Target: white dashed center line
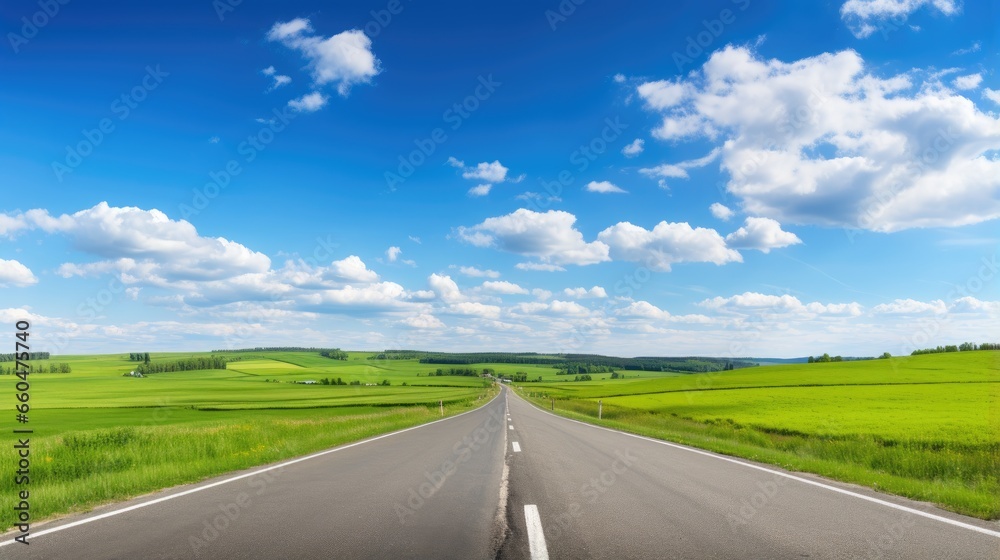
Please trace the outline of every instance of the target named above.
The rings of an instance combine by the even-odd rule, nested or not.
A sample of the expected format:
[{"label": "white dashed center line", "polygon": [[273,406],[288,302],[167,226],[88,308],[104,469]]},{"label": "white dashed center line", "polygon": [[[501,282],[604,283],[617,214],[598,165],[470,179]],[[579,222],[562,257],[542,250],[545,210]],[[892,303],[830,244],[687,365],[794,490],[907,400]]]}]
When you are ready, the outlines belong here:
[{"label": "white dashed center line", "polygon": [[512,442],[512,448],[514,452],[521,452],[521,450],[520,446],[518,442]]},{"label": "white dashed center line", "polygon": [[536,505],[525,505],[525,517],[529,543],[530,556],[532,560],[548,560],[548,554],[541,522]]}]

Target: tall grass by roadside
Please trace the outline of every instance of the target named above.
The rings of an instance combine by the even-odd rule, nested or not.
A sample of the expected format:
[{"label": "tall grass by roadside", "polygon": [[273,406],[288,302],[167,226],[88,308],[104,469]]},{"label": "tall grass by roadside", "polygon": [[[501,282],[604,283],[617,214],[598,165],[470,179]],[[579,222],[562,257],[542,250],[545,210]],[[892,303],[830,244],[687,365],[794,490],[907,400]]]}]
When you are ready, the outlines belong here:
[{"label": "tall grass by roadside", "polygon": [[[822,436],[786,430],[744,425],[728,420],[698,421],[660,412],[639,410],[603,403],[602,420],[597,420],[597,404],[591,400],[575,399],[555,399],[555,412],[560,415],[632,433],[693,446],[725,454],[776,465],[791,470],[809,472],[918,500],[933,502],[952,511],[989,520],[1000,518],[1000,441],[995,440],[985,443],[969,443],[953,441],[899,440],[866,435],[843,434]],[[530,401],[547,410],[552,406],[549,398],[519,392]]]},{"label": "tall grass by roadside", "polygon": [[[242,419],[232,418],[222,421],[181,425],[130,425],[112,428],[69,432],[53,436],[31,438],[30,486],[15,486],[14,476],[0,475],[0,531],[13,527],[17,491],[25,489],[30,491],[32,523],[57,514],[85,511],[105,502],[122,500],[178,484],[190,483],[227,472],[266,464],[436,420],[442,417],[438,406],[415,405],[352,414],[342,409],[315,409],[315,414],[308,417],[260,417],[249,411]],[[460,413],[483,404],[496,393],[496,389],[485,389],[481,397],[445,404],[445,417]],[[2,453],[0,457],[0,472],[14,474],[17,459],[13,453]]]}]

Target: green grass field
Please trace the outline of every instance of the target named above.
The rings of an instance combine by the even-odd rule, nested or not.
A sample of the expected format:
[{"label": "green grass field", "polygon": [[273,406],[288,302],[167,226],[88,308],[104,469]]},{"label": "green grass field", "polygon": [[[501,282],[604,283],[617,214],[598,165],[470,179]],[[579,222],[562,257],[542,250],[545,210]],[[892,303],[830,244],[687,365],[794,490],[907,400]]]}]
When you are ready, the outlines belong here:
[{"label": "green grass field", "polygon": [[[16,376],[0,375],[1,394],[9,396],[10,406],[0,443],[8,452],[0,453],[0,526],[11,527],[16,484],[13,427],[31,427],[31,498],[33,521],[71,512],[240,469],[268,463],[441,418],[440,401],[447,416],[480,406],[498,390],[479,377],[427,376],[437,368],[411,361],[367,361],[368,353],[351,353],[347,361],[334,360],[306,352],[264,352],[242,354],[225,369],[158,373],[142,378],[122,377],[138,365],[125,355],[53,356],[51,361],[71,363],[71,374],[30,374],[30,424],[15,425],[14,399]],[[339,377],[346,383],[357,380],[361,385],[306,385],[295,382]],[[207,355],[203,353],[151,354],[154,363]],[[374,385],[388,379],[390,386]]]},{"label": "green grass field", "polygon": [[770,366],[723,372],[662,378],[568,383],[522,383],[520,390],[547,408],[554,397],[556,412],[597,423],[598,399],[603,403],[603,418],[599,423],[628,431],[684,443],[864,485],[921,500],[931,501],[958,512],[987,519],[1000,519],[1000,352],[985,351],[938,354],[855,362]]}]

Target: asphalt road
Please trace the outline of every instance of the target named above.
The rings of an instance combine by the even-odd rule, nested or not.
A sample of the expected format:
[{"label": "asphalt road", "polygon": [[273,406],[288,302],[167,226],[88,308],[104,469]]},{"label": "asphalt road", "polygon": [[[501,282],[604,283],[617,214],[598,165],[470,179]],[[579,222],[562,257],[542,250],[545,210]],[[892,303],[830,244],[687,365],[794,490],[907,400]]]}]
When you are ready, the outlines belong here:
[{"label": "asphalt road", "polygon": [[[944,512],[930,506],[807,475],[792,475],[829,486],[821,487],[783,476],[787,471],[611,431],[558,418],[513,395],[508,399],[511,421],[510,440],[522,450],[510,454],[508,513],[511,531],[499,557],[504,560],[532,557],[525,506],[537,508],[548,559],[612,558],[617,559],[983,559],[1000,558],[1000,526]],[[836,491],[844,490],[995,531],[992,536]]]},{"label": "asphalt road", "polygon": [[585,425],[550,415],[507,391],[480,410],[431,424],[313,455],[282,467],[236,473],[34,527],[30,545],[0,544],[0,558],[58,559],[282,559],[499,558],[776,559],[791,558],[932,559],[1000,559],[1000,525],[944,512],[934,507],[844,484]]},{"label": "asphalt road", "polygon": [[[215,560],[370,559],[493,559],[501,538],[497,516],[505,449],[504,398],[500,396],[476,411],[334,451],[270,471],[239,473],[101,509],[87,515],[35,527],[28,547],[17,543],[0,547],[0,557],[45,560],[173,560],[202,558]],[[45,535],[43,531],[205,486],[196,492]],[[241,474],[246,478],[211,486]]]}]

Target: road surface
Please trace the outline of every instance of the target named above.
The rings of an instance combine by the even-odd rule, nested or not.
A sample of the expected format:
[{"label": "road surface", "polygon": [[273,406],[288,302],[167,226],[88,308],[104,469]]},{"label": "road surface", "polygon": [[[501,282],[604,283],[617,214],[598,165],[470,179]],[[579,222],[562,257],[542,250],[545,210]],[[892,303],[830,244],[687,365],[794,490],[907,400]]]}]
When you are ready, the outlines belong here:
[{"label": "road surface", "polygon": [[389,558],[614,559],[725,558],[1000,559],[1000,526],[865,489],[574,422],[544,412],[507,390],[481,409],[442,421],[312,455],[289,464],[228,475],[34,527],[30,545],[8,544],[11,534],[4,537],[0,558],[49,559],[266,559]]}]

